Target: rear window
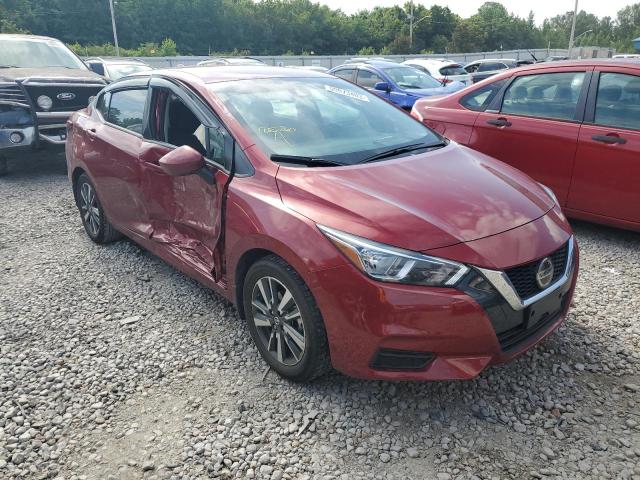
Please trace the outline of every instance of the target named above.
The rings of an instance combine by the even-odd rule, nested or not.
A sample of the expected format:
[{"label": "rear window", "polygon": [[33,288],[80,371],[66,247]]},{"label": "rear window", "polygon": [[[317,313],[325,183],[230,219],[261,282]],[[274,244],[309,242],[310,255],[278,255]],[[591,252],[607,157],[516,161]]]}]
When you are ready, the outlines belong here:
[{"label": "rear window", "polygon": [[455,65],[451,65],[444,67],[443,67],[439,70],[440,74],[444,76],[465,75],[468,73],[466,71],[461,65],[457,64]]}]

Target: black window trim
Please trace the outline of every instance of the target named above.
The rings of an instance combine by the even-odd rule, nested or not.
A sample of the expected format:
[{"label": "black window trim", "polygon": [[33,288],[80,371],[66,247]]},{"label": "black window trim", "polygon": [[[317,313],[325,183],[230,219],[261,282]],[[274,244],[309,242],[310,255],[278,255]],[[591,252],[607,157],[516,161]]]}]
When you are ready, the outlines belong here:
[{"label": "black window trim", "polygon": [[[592,82],[593,72],[593,67],[588,67],[585,69],[579,69],[567,71],[560,71],[546,70],[542,72],[530,71],[513,74],[495,98],[491,104],[485,111],[485,113],[498,114],[502,114],[522,118],[529,118],[561,122],[566,123],[582,124],[584,120],[588,93]],[[522,115],[510,113],[503,113],[502,108],[504,97],[507,90],[513,83],[516,79],[527,76],[551,74],[557,74],[559,73],[584,73],[585,75],[580,93],[577,101],[575,114],[573,120]]]},{"label": "black window trim", "polygon": [[606,73],[625,75],[634,76],[640,78],[640,76],[634,73],[634,70],[624,71],[626,72],[618,71],[613,71],[609,70],[605,71],[601,70],[595,70],[593,74],[592,80],[588,94],[586,105],[584,120],[583,124],[595,127],[600,127],[604,129],[624,130],[632,132],[636,132],[640,131],[640,128],[635,129],[627,127],[623,127],[612,125],[604,125],[595,123],[595,117],[597,102],[597,97],[601,74]]}]

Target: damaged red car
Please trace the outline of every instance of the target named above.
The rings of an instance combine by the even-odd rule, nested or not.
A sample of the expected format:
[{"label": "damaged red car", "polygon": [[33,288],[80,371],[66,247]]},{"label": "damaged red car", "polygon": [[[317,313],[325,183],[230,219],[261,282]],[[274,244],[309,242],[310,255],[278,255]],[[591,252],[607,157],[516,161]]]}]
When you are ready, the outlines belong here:
[{"label": "damaged red car", "polygon": [[373,94],[344,80],[319,73],[282,68],[205,67],[151,72],[115,82],[103,90],[86,110],[74,114],[68,123],[67,161],[75,198],[88,237],[101,244],[126,236],[235,303],[263,359],[282,376],[297,381],[310,381],[332,367],[350,376],[394,380],[470,379],[490,365],[505,362],[531,348],[559,326],[569,309],[578,270],[578,249],[569,226],[550,190],[513,168],[446,139]]}]

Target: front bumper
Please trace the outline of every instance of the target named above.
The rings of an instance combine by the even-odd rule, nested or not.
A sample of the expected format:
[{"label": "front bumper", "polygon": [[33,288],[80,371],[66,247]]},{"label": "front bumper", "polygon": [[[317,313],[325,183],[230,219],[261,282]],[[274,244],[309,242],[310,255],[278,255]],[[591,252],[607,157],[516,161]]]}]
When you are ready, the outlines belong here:
[{"label": "front bumper", "polygon": [[[367,278],[353,266],[347,265],[317,273],[314,293],[326,324],[333,366],[349,376],[372,379],[425,381],[430,380],[460,380],[474,378],[489,365],[507,362],[529,350],[556,329],[566,317],[574,291],[578,270],[578,252],[576,247],[572,253],[571,271],[546,295],[521,310],[513,309],[505,299],[496,301],[472,294],[463,286],[459,289],[431,288],[376,282]],[[428,353],[430,357],[427,363],[419,368],[380,368],[378,360],[382,352]]]},{"label": "front bumper", "polygon": [[63,148],[66,142],[66,122],[74,112],[39,112],[35,114],[37,120],[36,125],[11,127],[7,126],[0,128],[0,152],[9,153],[21,150],[28,149],[32,150],[45,147],[58,147]]}]

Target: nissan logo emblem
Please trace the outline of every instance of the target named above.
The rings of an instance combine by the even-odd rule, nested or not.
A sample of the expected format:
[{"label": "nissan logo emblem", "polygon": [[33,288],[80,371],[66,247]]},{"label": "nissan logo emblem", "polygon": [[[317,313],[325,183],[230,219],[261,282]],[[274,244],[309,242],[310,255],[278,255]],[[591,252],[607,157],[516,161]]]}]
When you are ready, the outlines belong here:
[{"label": "nissan logo emblem", "polygon": [[551,283],[553,279],[554,275],[554,267],[553,263],[550,258],[547,257],[542,260],[539,265],[537,270],[536,277],[536,281],[538,285],[541,289],[547,288]]},{"label": "nissan logo emblem", "polygon": [[57,99],[58,99],[62,101],[68,101],[72,100],[76,98],[76,95],[73,93],[69,92],[65,92],[57,95]]}]

